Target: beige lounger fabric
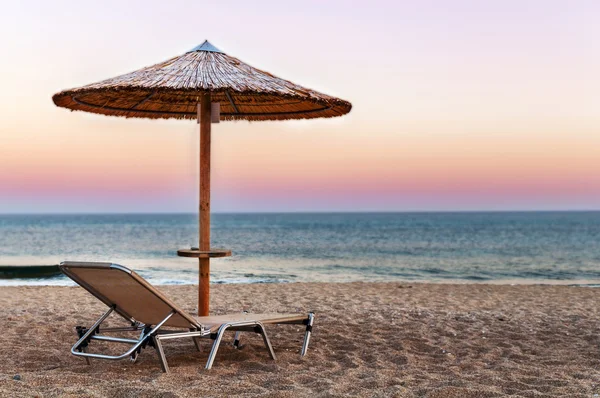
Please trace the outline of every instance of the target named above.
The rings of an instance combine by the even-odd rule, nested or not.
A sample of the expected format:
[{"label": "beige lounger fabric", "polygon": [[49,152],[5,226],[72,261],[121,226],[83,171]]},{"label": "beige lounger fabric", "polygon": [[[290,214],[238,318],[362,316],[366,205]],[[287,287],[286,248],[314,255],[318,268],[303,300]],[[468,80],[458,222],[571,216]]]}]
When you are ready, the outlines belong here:
[{"label": "beige lounger fabric", "polygon": [[193,327],[200,327],[197,321],[133,271],[125,272],[120,269],[111,268],[111,263],[64,263],[60,266],[66,274],[95,296],[110,306],[116,305],[117,311],[123,315],[131,317],[138,321],[147,325],[156,325],[166,317],[173,308],[177,313],[164,324],[167,326],[188,328]]},{"label": "beige lounger fabric", "polygon": [[233,314],[199,317],[195,317],[196,320],[206,328],[215,331],[223,324],[228,323],[250,321],[259,321],[264,324],[273,324],[300,323],[307,319],[307,315],[297,314],[281,314],[277,313],[265,314],[239,313],[241,314]]}]

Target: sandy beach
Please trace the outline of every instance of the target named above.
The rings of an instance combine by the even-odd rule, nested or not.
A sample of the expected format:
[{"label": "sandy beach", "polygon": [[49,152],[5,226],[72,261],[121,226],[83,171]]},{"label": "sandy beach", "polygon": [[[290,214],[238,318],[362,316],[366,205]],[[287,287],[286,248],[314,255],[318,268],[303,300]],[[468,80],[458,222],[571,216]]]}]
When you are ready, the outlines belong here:
[{"label": "sandy beach", "polygon": [[[136,364],[94,360],[91,367],[68,352],[75,340],[74,325],[88,325],[103,312],[104,306],[80,287],[1,287],[0,294],[2,332],[0,336],[0,396],[90,397],[132,397],[261,396],[284,397],[313,396],[481,397],[511,396],[520,397],[591,397],[600,392],[600,372],[598,292],[595,288],[533,285],[416,284],[394,283],[303,284],[277,284],[214,285],[212,300],[213,313],[238,312],[243,309],[253,312],[315,311],[317,318],[309,353],[303,360],[298,356],[303,333],[300,326],[273,326],[269,330],[278,358],[275,362],[269,358],[258,335],[243,337],[244,349],[238,350],[223,344],[211,371],[202,370],[210,342],[204,341],[203,352],[196,352],[191,341],[171,342],[165,347],[172,373],[161,373],[154,349],[144,349]],[[189,311],[194,311],[197,287],[191,286],[161,286],[162,290]]]}]

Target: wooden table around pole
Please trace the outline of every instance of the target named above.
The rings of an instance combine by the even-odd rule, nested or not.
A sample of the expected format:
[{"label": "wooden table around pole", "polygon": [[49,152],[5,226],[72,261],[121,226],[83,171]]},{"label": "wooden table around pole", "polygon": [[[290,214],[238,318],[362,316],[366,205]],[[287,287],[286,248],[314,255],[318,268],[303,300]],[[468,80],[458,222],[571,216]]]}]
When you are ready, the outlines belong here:
[{"label": "wooden table around pole", "polygon": [[178,250],[177,255],[184,257],[197,257],[199,260],[199,279],[198,316],[209,316],[210,290],[210,258],[231,256],[231,251],[224,249],[211,249],[210,244],[210,182],[211,152],[211,93],[205,93],[200,97],[200,102],[197,107],[197,117],[200,128],[199,191],[199,244],[198,248]]}]

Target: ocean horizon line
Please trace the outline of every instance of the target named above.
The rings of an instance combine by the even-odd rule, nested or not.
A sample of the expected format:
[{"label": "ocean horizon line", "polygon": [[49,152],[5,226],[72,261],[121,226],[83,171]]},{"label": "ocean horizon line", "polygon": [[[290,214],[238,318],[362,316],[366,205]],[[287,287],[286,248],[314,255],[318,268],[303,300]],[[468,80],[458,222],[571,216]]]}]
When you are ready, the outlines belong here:
[{"label": "ocean horizon line", "polygon": [[[322,210],[300,211],[214,211],[210,213],[213,215],[259,215],[264,214],[268,215],[287,214],[307,215],[322,214],[338,214],[342,215],[346,214],[350,215],[357,214],[500,214],[537,213],[600,213],[600,209],[551,209],[545,210],[527,209],[507,210],[509,209],[497,210],[382,210],[372,211],[368,210],[360,211],[332,211]],[[83,215],[190,215],[197,214],[197,212],[175,212],[165,211],[163,212],[28,212],[0,213],[0,217],[7,216],[48,216],[53,215],[60,216]]]}]

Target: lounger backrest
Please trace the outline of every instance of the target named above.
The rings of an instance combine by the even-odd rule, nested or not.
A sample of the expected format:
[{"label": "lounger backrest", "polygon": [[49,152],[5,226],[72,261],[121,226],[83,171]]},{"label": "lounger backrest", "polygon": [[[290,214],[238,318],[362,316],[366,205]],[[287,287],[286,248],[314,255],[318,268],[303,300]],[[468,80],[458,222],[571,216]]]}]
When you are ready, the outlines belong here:
[{"label": "lounger backrest", "polygon": [[173,309],[177,312],[164,324],[168,326],[190,328],[202,328],[197,321],[137,274],[125,267],[116,264],[91,262],[64,262],[59,265],[62,272],[108,306],[115,306],[115,311],[127,319],[132,319],[147,325],[156,325],[166,317]]}]

